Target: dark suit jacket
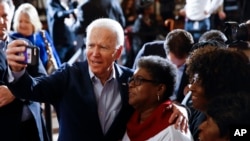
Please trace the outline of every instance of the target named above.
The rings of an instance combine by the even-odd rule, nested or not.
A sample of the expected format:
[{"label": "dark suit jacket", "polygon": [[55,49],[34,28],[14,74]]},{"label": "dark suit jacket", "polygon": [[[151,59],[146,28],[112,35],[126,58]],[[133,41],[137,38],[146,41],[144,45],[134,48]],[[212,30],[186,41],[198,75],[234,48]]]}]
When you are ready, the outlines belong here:
[{"label": "dark suit jacket", "polygon": [[96,99],[94,93],[92,82],[89,75],[88,66],[87,62],[77,62],[71,66],[67,65],[67,64],[50,76],[36,79],[36,83],[32,79],[27,73],[16,83],[11,86],[11,89],[17,97],[31,99],[35,101],[47,102],[52,103],[55,107],[58,116],[59,124],[59,141],[84,141],[82,140],[91,141],[116,141],[122,138],[125,132],[126,124],[130,117],[134,109],[128,104],[128,88],[127,79],[134,73],[129,69],[115,64],[115,70],[117,81],[119,82],[119,86],[122,100],[122,107],[117,117],[116,117],[107,133],[104,135],[100,124],[97,107]]},{"label": "dark suit jacket", "polygon": [[[45,124],[43,120],[41,110],[40,103],[35,102],[31,102],[28,104],[17,98],[13,101],[13,102],[0,108],[0,140],[3,141],[19,141],[20,139],[20,130],[21,118],[24,104],[25,105],[27,105],[30,110],[31,111],[36,122],[36,125],[39,129],[38,133],[39,132],[42,137],[43,135],[44,141],[48,141],[49,140],[46,129],[45,128]],[[7,77],[7,64],[5,54],[1,49],[0,52],[0,79],[1,83],[0,85],[8,85]],[[32,76],[37,76],[46,75],[46,72],[43,66],[41,60],[38,66],[28,66],[27,70],[29,71]]]},{"label": "dark suit jacket", "polygon": [[189,83],[189,78],[187,74],[185,73],[186,71],[187,65],[185,64],[182,77],[181,80],[177,94],[176,101],[179,101],[177,102],[181,103],[185,96],[184,93],[184,89]]},{"label": "dark suit jacket", "polygon": [[[139,51],[136,57],[134,62],[133,69],[136,69],[136,66],[139,59],[143,56],[155,55],[160,56],[164,58],[167,58],[166,50],[164,48],[164,41],[152,41],[154,42],[149,42],[144,44],[143,46]],[[183,91],[185,87],[189,82],[189,80],[187,74],[185,73],[186,69],[186,64],[185,66],[181,80],[177,94],[176,101],[180,102],[181,103],[184,97],[184,93]]]}]

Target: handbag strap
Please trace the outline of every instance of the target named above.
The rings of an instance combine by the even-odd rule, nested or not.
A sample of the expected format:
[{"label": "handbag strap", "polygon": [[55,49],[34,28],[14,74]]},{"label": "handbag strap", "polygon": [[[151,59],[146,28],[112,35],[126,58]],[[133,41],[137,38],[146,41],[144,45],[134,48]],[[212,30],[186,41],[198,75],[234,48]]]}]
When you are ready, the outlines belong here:
[{"label": "handbag strap", "polygon": [[56,61],[53,55],[52,49],[51,46],[46,37],[46,33],[45,30],[41,30],[40,33],[41,31],[42,37],[43,39],[46,47],[46,51],[48,56],[48,60],[51,60],[53,63],[56,69],[58,68],[57,62]]},{"label": "handbag strap", "polygon": [[44,41],[46,47],[46,51],[49,58],[49,59],[52,58],[52,53],[50,44],[47,39],[46,36],[45,32],[46,31],[42,30],[40,31]]}]

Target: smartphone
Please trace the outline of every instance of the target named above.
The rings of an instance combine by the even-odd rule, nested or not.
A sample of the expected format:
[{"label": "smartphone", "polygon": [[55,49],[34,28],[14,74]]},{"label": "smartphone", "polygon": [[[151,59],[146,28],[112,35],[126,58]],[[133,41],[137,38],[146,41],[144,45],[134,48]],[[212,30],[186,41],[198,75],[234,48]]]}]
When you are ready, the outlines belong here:
[{"label": "smartphone", "polygon": [[26,46],[26,50],[23,54],[25,57],[25,62],[23,63],[30,65],[37,65],[39,61],[39,48],[35,46]]}]

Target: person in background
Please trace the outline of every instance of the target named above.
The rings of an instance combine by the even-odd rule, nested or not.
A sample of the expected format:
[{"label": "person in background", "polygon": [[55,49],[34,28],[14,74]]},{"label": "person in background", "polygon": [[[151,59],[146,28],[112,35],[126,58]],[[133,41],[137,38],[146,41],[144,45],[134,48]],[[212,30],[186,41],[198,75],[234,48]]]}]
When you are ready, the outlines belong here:
[{"label": "person in background", "polygon": [[144,56],[155,55],[160,56],[164,58],[167,58],[167,56],[164,46],[164,42],[166,41],[162,40],[158,40],[160,41],[154,41],[145,43],[142,47],[137,54],[133,63],[132,69],[133,67],[134,71],[137,67],[137,64],[140,58]]},{"label": "person in background", "polygon": [[[222,141],[237,140],[244,141],[248,141],[249,139],[244,136],[237,136],[242,133],[240,133],[235,136],[236,129],[249,129],[250,124],[249,117],[250,119],[250,114],[249,110],[250,106],[250,94],[249,92],[239,91],[240,92],[224,93],[209,102],[206,114],[207,119],[203,122],[200,124],[199,129],[200,130],[199,135],[199,141],[218,141],[216,140]],[[246,133],[245,135],[246,135],[250,133]]]},{"label": "person in background", "polygon": [[137,0],[122,0],[121,5],[121,7],[123,11],[126,23],[124,28],[125,36],[125,40],[123,52],[121,56],[118,61],[119,64],[130,68],[132,67],[135,55],[134,52],[132,43],[133,35],[133,31],[132,33],[134,23],[138,16],[136,5],[137,4]]},{"label": "person in background", "polygon": [[195,140],[197,140],[199,131],[198,127],[206,118],[205,114],[207,110],[209,102],[218,96],[222,93],[234,93],[240,91],[244,91],[248,92],[250,87],[249,79],[250,75],[249,62],[248,58],[241,52],[235,50],[231,50],[224,47],[217,46],[216,44],[204,44],[203,42],[203,46],[194,50],[191,54],[187,62],[187,68],[186,72],[189,76],[190,80],[190,84],[188,90],[191,94],[192,102],[190,106],[191,112],[191,116],[189,119],[189,126]]},{"label": "person in background", "polygon": [[[73,65],[65,64],[61,68],[51,75],[46,77],[33,78],[25,71],[26,65],[19,62],[25,59],[23,56],[18,56],[17,54],[25,50],[25,42],[22,40],[16,40],[9,45],[6,51],[8,60],[7,59],[11,71],[8,75],[14,77],[14,82],[11,83],[10,88],[15,96],[26,99],[31,99],[37,101],[51,103],[56,110],[59,122],[59,141],[67,141],[71,140],[78,141],[87,140],[104,141],[116,141],[123,138],[122,137],[125,132],[126,124],[133,112],[133,108],[128,103],[128,90],[127,79],[133,75],[133,71],[131,69],[118,65],[115,61],[120,57],[124,42],[124,32],[122,27],[117,21],[107,18],[100,18],[95,20],[87,27],[86,46],[86,52],[87,60],[83,62],[77,62]],[[174,112],[169,120],[170,123],[174,122],[176,127],[178,127],[184,130],[187,129],[186,123],[187,121],[187,114],[184,108],[173,106],[172,108]]]},{"label": "person in background", "polygon": [[194,40],[192,34],[189,32],[185,30],[181,29],[175,29],[168,33],[165,40],[164,46],[167,54],[167,58],[174,64],[175,64],[178,69],[178,73],[177,78],[176,87],[175,87],[173,95],[172,94],[171,99],[180,103],[182,103],[181,102],[185,96],[184,88],[188,85],[189,81],[189,77],[185,72],[187,67],[186,62],[191,52],[192,45],[194,44]]},{"label": "person in background", "polygon": [[250,1],[248,0],[239,0],[238,2],[237,0],[238,7],[239,7],[237,12],[239,12],[239,16],[240,22],[245,22],[250,19],[250,15],[248,14],[250,11],[249,7],[250,5]]},{"label": "person in background", "polygon": [[175,8],[176,4],[175,0],[155,0],[155,5],[156,9],[155,14],[156,12],[158,22],[161,22],[163,27],[162,28],[164,37],[165,36],[174,28],[175,11]]},{"label": "person in background", "polygon": [[124,14],[125,20],[126,21],[125,28],[126,28],[133,25],[137,17],[136,4],[136,0],[124,0],[121,2],[121,6]]},{"label": "person in background", "polygon": [[161,16],[162,20],[170,19],[174,19],[175,17],[174,13],[175,7],[176,3],[175,5],[175,0],[166,0],[168,1],[164,0],[159,0],[160,7],[159,10],[161,12],[159,12]]},{"label": "person in background", "polygon": [[[9,89],[8,84],[7,72],[8,66],[5,53],[6,47],[9,42],[9,34],[11,23],[15,8],[11,0],[0,0],[0,44],[0,103],[0,140],[3,141],[48,141],[50,140],[48,136],[43,117],[42,113],[42,109],[40,103],[27,100],[20,99],[14,97]],[[38,65],[32,66],[28,66],[27,70],[31,75],[35,77],[41,76],[45,76],[46,72],[43,66],[41,60]]]},{"label": "person in background", "polygon": [[177,72],[177,68],[170,61],[159,56],[145,56],[140,58],[137,64],[137,68],[134,73],[134,75],[130,78],[128,82],[129,88],[129,104],[132,105],[135,110],[132,116],[128,122],[126,132],[122,140],[123,141],[142,141],[146,140],[151,141],[193,141],[192,136],[189,130],[186,132],[175,129],[173,125],[168,122],[169,119],[172,113],[172,109],[167,109],[172,102],[170,98],[174,90],[176,80]]},{"label": "person in background", "polygon": [[76,18],[76,13],[78,12],[75,12],[78,4],[78,2],[74,0],[47,0],[47,7],[46,11],[48,27],[51,37],[57,52],[60,58],[61,62],[65,62],[69,60],[73,55],[75,51],[76,42],[76,38],[74,33],[70,29],[72,24],[75,22]]},{"label": "person in background", "polygon": [[2,0],[0,1],[1,3],[1,21],[0,25],[1,24],[0,28],[1,26],[0,35],[1,45],[1,49],[3,49],[6,45],[1,43],[6,43],[8,37],[8,33],[11,27],[11,23],[15,8],[14,4],[13,4],[12,0]]},{"label": "person in background", "polygon": [[224,26],[223,28],[225,20],[227,17],[227,15],[225,11],[224,10],[224,4],[222,3],[215,12],[211,14],[210,18],[211,24],[211,29],[223,30]]},{"label": "person in background", "polygon": [[160,34],[160,29],[157,21],[155,16],[155,12],[154,1],[152,0],[148,0],[142,1],[144,0],[139,0],[136,2],[136,6],[138,13],[138,15],[132,27],[132,39],[131,43],[134,56],[135,57],[136,56],[138,52],[145,43],[155,41]]},{"label": "person in background", "polygon": [[49,46],[51,53],[52,51],[52,56],[53,62],[56,67],[54,68],[57,68],[61,66],[61,62],[53,43],[53,42],[47,31],[43,30],[42,29],[42,24],[39,18],[36,8],[32,5],[28,3],[23,3],[16,9],[13,21],[13,26],[14,32],[10,33],[10,37],[14,39],[14,40],[18,38],[23,38],[27,39],[34,45],[38,47],[39,47],[40,53],[40,58],[45,68],[49,68],[47,67],[49,59],[47,48]]},{"label": "person in background", "polygon": [[80,46],[81,47],[85,48],[86,42],[85,40],[86,36],[86,27],[94,20],[100,18],[109,18],[118,21],[122,26],[124,28],[126,24],[125,18],[122,10],[120,1],[118,0],[82,0],[82,1],[77,8],[77,14],[76,12],[77,19],[75,23],[71,26],[72,31],[74,32],[76,37],[81,39],[77,41]]},{"label": "person in background", "polygon": [[165,58],[170,60],[173,64],[175,64],[178,69],[177,76],[177,80],[173,95],[171,96],[171,100],[173,100],[179,103],[183,100],[184,96],[184,89],[188,83],[189,79],[185,72],[186,68],[186,60],[188,57],[193,44],[194,43],[192,35],[188,32],[182,29],[175,29],[168,33],[166,37],[165,41],[157,41],[146,43],[138,53],[134,62],[133,69],[136,69],[136,66],[139,59],[143,56],[153,55],[157,55]]},{"label": "person in background", "polygon": [[179,12],[180,15],[185,17],[185,20],[184,29],[190,32],[193,36],[195,42],[198,42],[198,40],[202,33],[211,29],[210,17],[212,13],[216,11],[221,4],[222,6],[223,0],[186,0],[186,3],[183,9],[182,8]]},{"label": "person in background", "polygon": [[248,58],[250,62],[250,43],[247,41],[239,41],[228,45],[227,47],[231,49],[232,49],[243,52]]},{"label": "person in background", "polygon": [[207,31],[202,34],[199,39],[198,42],[202,42],[213,41],[213,40],[223,44],[226,44],[227,40],[228,40],[225,34],[221,31],[216,29],[212,29],[212,30]]},{"label": "person in background", "polygon": [[[232,34],[232,35],[228,35],[228,39],[229,38],[232,40],[228,40],[228,44],[227,47],[233,49],[240,51],[242,51],[249,59],[250,61],[250,36],[248,36],[248,32],[250,28],[250,20],[249,20],[245,22],[238,25],[241,27],[241,31],[238,30],[236,39],[232,38],[232,36],[235,36],[236,33]],[[244,34],[242,33],[245,32]],[[239,36],[240,35],[242,36]]]}]

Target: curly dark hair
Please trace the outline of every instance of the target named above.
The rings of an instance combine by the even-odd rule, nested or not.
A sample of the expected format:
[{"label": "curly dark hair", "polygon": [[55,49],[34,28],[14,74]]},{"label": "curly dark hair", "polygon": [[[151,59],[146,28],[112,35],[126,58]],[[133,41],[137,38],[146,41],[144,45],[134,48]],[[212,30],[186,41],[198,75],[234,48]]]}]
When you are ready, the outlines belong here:
[{"label": "curly dark hair", "polygon": [[233,93],[224,93],[219,96],[215,98],[210,102],[208,106],[207,115],[209,116],[215,121],[219,128],[220,133],[220,137],[229,136],[230,132],[230,129],[234,127],[235,126],[249,126],[250,124],[250,119],[249,121],[250,115],[250,94],[249,92],[245,92],[239,91],[241,92]]},{"label": "curly dark hair", "polygon": [[209,100],[215,96],[223,92],[236,92],[240,90],[245,90],[249,91],[250,85],[249,80],[250,82],[249,75],[249,61],[247,57],[241,52],[224,48],[220,48],[208,45],[208,46],[194,50],[187,61],[187,68],[186,73],[190,76],[188,77],[192,78],[196,72],[197,73],[201,82],[201,84],[204,88],[206,97]]}]

